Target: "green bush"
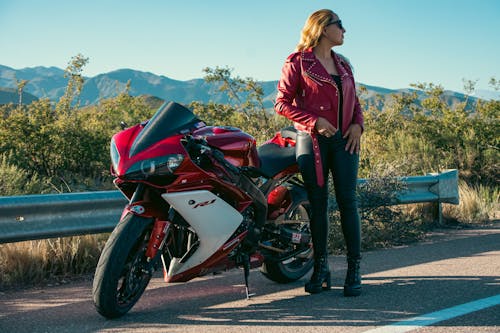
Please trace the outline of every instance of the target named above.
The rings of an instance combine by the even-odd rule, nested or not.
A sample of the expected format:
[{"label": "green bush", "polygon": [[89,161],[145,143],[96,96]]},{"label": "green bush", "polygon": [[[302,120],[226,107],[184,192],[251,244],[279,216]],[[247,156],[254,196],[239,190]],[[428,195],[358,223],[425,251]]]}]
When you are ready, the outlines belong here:
[{"label": "green bush", "polygon": [[0,196],[10,196],[34,193],[42,193],[46,192],[48,187],[36,173],[30,175],[28,172],[16,166],[9,163],[10,158],[5,155],[0,155]]}]

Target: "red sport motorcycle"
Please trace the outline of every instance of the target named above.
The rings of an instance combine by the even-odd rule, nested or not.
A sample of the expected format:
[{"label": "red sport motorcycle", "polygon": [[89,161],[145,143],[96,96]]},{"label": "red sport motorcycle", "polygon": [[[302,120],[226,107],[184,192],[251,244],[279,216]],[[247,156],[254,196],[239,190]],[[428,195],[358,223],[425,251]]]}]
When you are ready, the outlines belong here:
[{"label": "red sport motorcycle", "polygon": [[309,221],[309,206],[304,185],[298,174],[295,156],[295,131],[291,128],[283,129],[267,142],[257,148],[253,137],[237,128],[225,126],[207,126],[188,109],[178,103],[170,102],[161,106],[150,120],[125,129],[112,137],[110,151],[115,185],[129,200],[117,225],[106,242],[96,269],[93,285],[93,299],[98,312],[106,318],[120,317],[128,312],[143,294],[155,270],[162,266],[165,283],[184,282],[203,275],[243,266],[247,298],[249,297],[248,278],[250,268],[258,268],[270,280],[280,283],[287,283],[301,278],[313,267],[313,261]]}]

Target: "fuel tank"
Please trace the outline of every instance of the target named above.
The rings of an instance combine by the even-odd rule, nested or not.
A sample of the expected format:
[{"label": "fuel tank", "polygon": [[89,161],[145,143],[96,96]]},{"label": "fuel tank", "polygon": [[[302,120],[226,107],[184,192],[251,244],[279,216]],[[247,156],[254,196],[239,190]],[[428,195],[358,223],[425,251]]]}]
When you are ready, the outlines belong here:
[{"label": "fuel tank", "polygon": [[209,145],[220,149],[224,154],[225,158],[235,166],[249,166],[260,167],[260,163],[256,147],[256,141],[254,137],[240,130],[239,128],[227,126],[206,126],[196,130],[193,134],[193,136],[201,136],[205,138]]}]

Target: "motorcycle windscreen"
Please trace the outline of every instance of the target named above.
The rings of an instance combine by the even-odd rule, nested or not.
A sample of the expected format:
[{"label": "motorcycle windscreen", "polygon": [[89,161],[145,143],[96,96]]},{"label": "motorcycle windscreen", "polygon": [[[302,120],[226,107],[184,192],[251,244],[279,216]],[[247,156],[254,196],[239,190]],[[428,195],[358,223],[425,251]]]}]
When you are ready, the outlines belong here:
[{"label": "motorcycle windscreen", "polygon": [[203,122],[187,108],[175,102],[165,102],[157,111],[137,136],[134,141],[130,150],[129,157],[133,156],[154,144],[168,137],[178,134],[182,134],[184,131],[189,132],[190,130],[204,126]]},{"label": "motorcycle windscreen", "polygon": [[219,197],[209,191],[203,190],[196,191],[169,193],[162,194],[162,196],[191,226],[197,234],[200,241],[199,247],[196,250],[185,262],[181,262],[181,258],[172,258],[167,274],[170,276],[181,273],[185,271],[201,264],[216,252],[229,238],[236,230],[243,220],[243,216],[234,208]]}]

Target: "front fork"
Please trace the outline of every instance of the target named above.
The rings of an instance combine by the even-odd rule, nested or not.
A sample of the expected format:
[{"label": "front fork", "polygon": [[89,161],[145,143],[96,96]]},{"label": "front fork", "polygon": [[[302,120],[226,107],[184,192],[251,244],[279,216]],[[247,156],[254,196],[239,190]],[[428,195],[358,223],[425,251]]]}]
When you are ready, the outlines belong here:
[{"label": "front fork", "polygon": [[149,261],[156,257],[159,250],[164,246],[168,232],[171,223],[154,216],[146,207],[143,200],[145,189],[145,184],[139,183],[132,197],[122,213],[122,218],[129,213],[139,216],[149,218],[155,218],[153,226],[145,255]]},{"label": "front fork", "polygon": [[162,249],[165,243],[168,232],[170,225],[171,225],[169,221],[164,221],[156,219],[154,223],[153,230],[152,230],[146,253],[148,260],[155,258],[159,250]]}]

